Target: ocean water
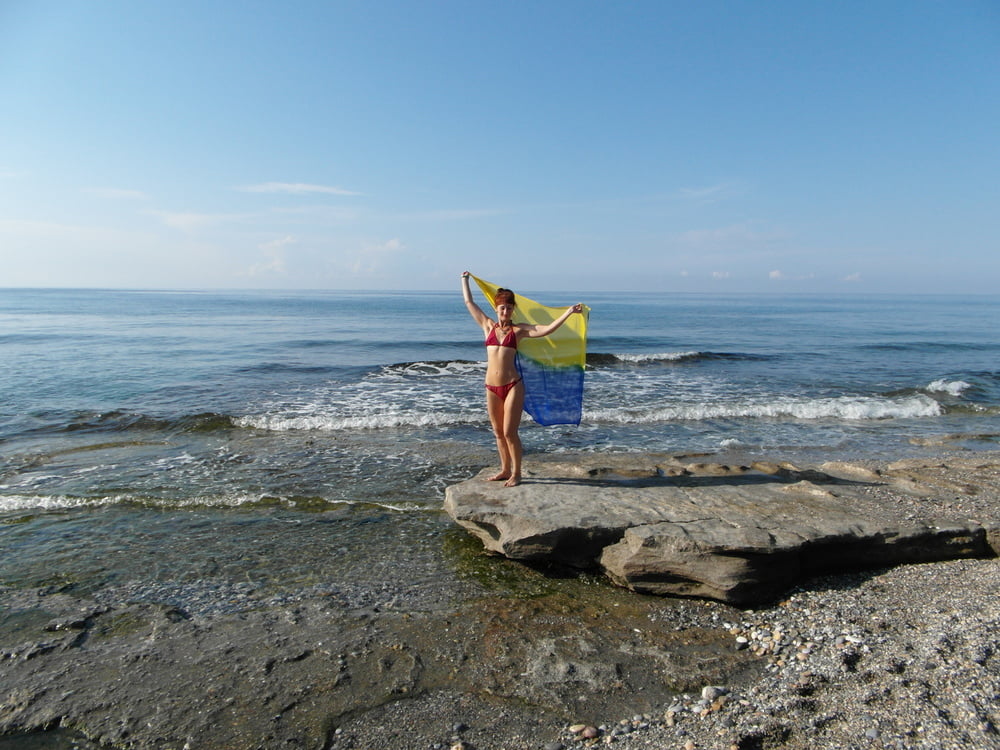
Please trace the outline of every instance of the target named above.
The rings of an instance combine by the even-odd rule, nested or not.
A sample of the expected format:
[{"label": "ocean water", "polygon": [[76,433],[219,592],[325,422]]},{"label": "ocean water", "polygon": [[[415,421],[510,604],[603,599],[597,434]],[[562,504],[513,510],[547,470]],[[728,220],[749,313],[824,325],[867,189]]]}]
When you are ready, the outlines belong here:
[{"label": "ocean water", "polygon": [[[0,290],[0,592],[43,586],[113,602],[156,601],[207,614],[272,605],[310,595],[337,596],[348,606],[439,607],[430,594],[461,576],[453,552],[459,533],[441,511],[444,489],[494,462],[494,445],[485,415],[481,334],[464,310],[457,282],[454,293]],[[997,448],[1000,433],[1000,296],[730,296],[604,293],[581,295],[524,290],[551,306],[584,301],[592,307],[583,424],[543,428],[526,418],[522,430],[528,466],[533,455],[569,451],[737,452],[746,456],[839,458],[906,455],[958,448]],[[391,601],[385,581],[408,582],[406,601]],[[0,622],[9,641],[17,624]]]}]

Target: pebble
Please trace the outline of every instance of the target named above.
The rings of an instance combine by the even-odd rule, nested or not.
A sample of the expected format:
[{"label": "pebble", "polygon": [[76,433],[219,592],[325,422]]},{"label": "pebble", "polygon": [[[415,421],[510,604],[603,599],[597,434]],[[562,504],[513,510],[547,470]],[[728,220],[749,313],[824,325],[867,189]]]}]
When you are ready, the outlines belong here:
[{"label": "pebble", "polygon": [[728,690],[726,688],[718,686],[705,686],[701,692],[701,696],[704,701],[714,701],[722,696],[727,694]]},{"label": "pebble", "polygon": [[[763,676],[735,685],[706,684],[697,693],[680,695],[656,714],[656,718],[636,714],[602,737],[606,744],[621,744],[624,750],[767,747],[784,748],[791,732],[799,745],[816,750],[835,750],[859,745],[927,750],[961,746],[968,736],[978,736],[986,749],[1000,750],[995,696],[1000,693],[1000,650],[989,644],[1000,622],[1000,600],[991,594],[1000,583],[1000,562],[956,561],[949,563],[902,567],[850,582],[834,576],[834,586],[800,590],[776,608],[744,612],[741,621],[719,618],[714,624],[740,648],[759,650]],[[910,682],[906,673],[931,662],[935,666]],[[949,711],[943,720],[942,705]]]}]

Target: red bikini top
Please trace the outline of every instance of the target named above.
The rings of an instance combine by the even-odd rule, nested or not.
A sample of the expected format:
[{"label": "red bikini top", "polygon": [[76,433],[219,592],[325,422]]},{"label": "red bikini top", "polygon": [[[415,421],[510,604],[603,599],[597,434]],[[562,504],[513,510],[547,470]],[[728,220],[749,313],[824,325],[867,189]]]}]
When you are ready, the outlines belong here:
[{"label": "red bikini top", "polygon": [[497,338],[496,331],[499,326],[494,326],[487,335],[485,341],[485,346],[497,346],[517,349],[517,339],[515,331],[512,327],[501,342]]}]

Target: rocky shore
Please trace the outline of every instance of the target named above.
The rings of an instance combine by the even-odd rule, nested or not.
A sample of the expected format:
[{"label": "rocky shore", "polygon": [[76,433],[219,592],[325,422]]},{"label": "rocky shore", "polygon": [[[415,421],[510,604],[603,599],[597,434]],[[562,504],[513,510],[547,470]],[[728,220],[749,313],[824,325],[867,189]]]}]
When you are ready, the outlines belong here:
[{"label": "rocky shore", "polygon": [[[611,586],[601,579],[475,555],[471,541],[466,549],[481,565],[538,586],[525,596],[493,595],[471,582],[460,587],[386,582],[381,590],[255,602],[251,593],[226,592],[230,607],[222,610],[193,588],[179,606],[150,603],[156,597],[83,595],[54,586],[43,590],[0,590],[6,629],[0,648],[0,730],[9,734],[45,730],[36,747],[265,748],[551,750],[596,747],[748,750],[777,748],[1000,748],[1000,563],[995,559],[961,559],[810,578],[771,602],[746,609],[720,601],[647,596]],[[1000,453],[946,455],[895,468],[910,472],[915,486],[905,493],[898,482],[869,488],[887,515],[901,517],[928,509],[985,524],[1000,518]],[[0,747],[28,748],[30,739],[8,737]],[[872,461],[870,471],[890,468]]]}]

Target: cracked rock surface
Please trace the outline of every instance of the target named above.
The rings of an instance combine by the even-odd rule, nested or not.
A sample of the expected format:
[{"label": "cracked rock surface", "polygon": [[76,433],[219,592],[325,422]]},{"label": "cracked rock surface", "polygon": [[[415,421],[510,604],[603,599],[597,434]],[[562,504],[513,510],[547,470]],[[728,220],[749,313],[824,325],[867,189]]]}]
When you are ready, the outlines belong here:
[{"label": "cracked rock surface", "polygon": [[[987,504],[970,512],[939,509],[933,499],[956,493],[970,497],[996,485],[997,461],[955,459],[950,467],[914,459],[879,468],[840,462],[805,468],[785,462],[755,461],[747,466],[688,460],[682,456],[629,454],[604,456],[590,454],[533,464],[522,485],[511,489],[483,479],[488,472],[447,489],[445,508],[452,518],[481,540],[486,549],[516,560],[601,568],[617,584],[643,593],[706,597],[741,605],[771,600],[810,576],[909,563],[996,556],[1000,543],[997,510]],[[949,468],[962,476],[949,480]]]}]

